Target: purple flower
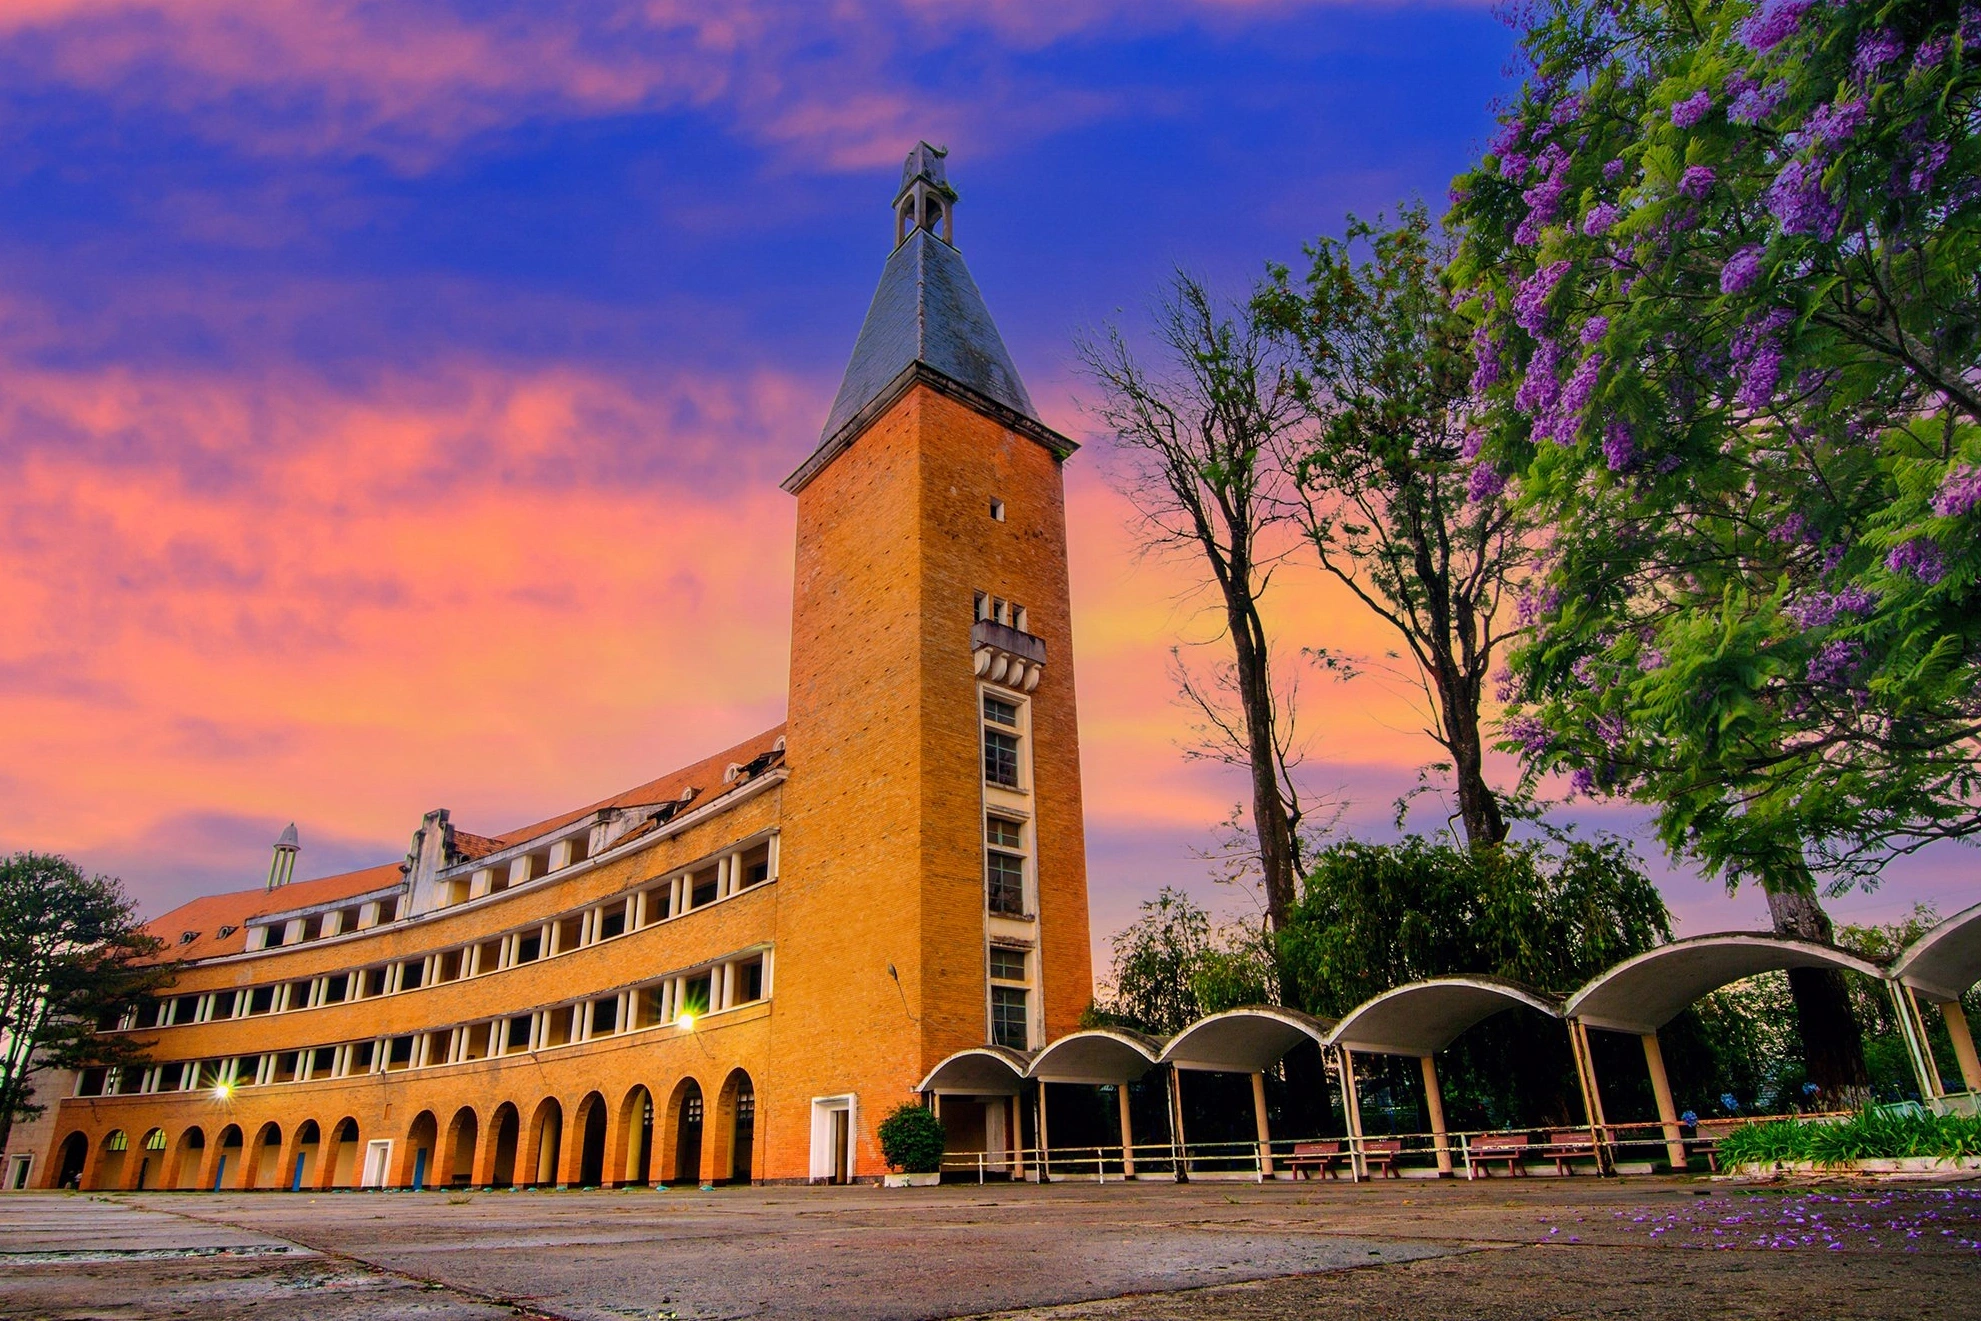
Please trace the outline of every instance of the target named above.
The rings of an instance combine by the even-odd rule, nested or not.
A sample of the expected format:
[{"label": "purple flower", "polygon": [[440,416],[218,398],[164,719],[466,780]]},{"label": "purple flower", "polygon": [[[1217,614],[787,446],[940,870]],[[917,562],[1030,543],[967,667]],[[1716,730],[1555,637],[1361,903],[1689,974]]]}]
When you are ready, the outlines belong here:
[{"label": "purple flower", "polygon": [[1845,614],[1865,616],[1875,609],[1880,599],[1877,593],[1855,583],[1834,594],[1817,592],[1785,605],[1783,613],[1800,626],[1806,629],[1826,627]]},{"label": "purple flower", "polygon": [[1602,446],[1606,464],[1611,471],[1622,472],[1629,470],[1635,462],[1634,441],[1629,427],[1619,422],[1612,422],[1606,427]]},{"label": "purple flower", "polygon": [[1731,295],[1743,293],[1759,279],[1763,249],[1760,245],[1750,245],[1740,249],[1729,258],[1723,267],[1720,278],[1721,293]]},{"label": "purple flower", "polygon": [[1615,749],[1624,743],[1627,733],[1627,726],[1622,716],[1617,714],[1610,714],[1599,717],[1594,724],[1594,731],[1602,743],[1610,749]]},{"label": "purple flower", "polygon": [[1662,668],[1669,662],[1666,655],[1661,649],[1647,644],[1639,653],[1637,663],[1640,672],[1648,672]]},{"label": "purple flower", "polygon": [[1812,111],[1802,129],[1789,137],[1790,144],[1798,148],[1811,144],[1830,146],[1847,141],[1863,126],[1868,113],[1865,101],[1861,99],[1825,104]]},{"label": "purple flower", "polygon": [[1603,362],[1603,355],[1599,352],[1592,352],[1579,363],[1562,388],[1557,407],[1567,426],[1568,436],[1557,432],[1557,439],[1567,443],[1574,429],[1571,419],[1579,416],[1586,409],[1595,389]]},{"label": "purple flower", "polygon": [[1792,160],[1784,165],[1765,195],[1768,207],[1786,235],[1807,234],[1827,241],[1833,237],[1842,218],[1842,207],[1823,187],[1820,163]]},{"label": "purple flower", "polygon": [[1951,46],[1948,38],[1943,35],[1931,39],[1921,44],[1915,52],[1912,67],[1914,71],[1922,71],[1938,65],[1943,61]]},{"label": "purple flower", "polygon": [[1889,29],[1872,29],[1860,34],[1852,66],[1852,72],[1862,80],[1887,64],[1899,58],[1905,48],[1902,40]]},{"label": "purple flower", "polygon": [[1547,304],[1571,263],[1566,260],[1561,260],[1538,269],[1520,285],[1513,303],[1513,319],[1531,335],[1538,337],[1544,333],[1548,321]]},{"label": "purple flower", "polygon": [[1759,125],[1776,111],[1786,94],[1788,84],[1784,82],[1754,84],[1743,88],[1734,98],[1728,107],[1727,116],[1730,122],[1747,126]]},{"label": "purple flower", "polygon": [[1561,200],[1568,187],[1566,175],[1570,158],[1555,145],[1550,144],[1536,163],[1545,171],[1545,177],[1531,188],[1524,191],[1522,197],[1530,209],[1516,231],[1515,241],[1524,244],[1538,243],[1541,230],[1559,218]]},{"label": "purple flower", "polygon": [[1516,700],[1519,694],[1517,682],[1510,668],[1502,666],[1492,675],[1495,686],[1495,699],[1502,704],[1510,703]]},{"label": "purple flower", "polygon": [[1761,52],[1770,50],[1796,33],[1804,16],[1814,5],[1814,0],[1775,0],[1761,11],[1745,21],[1740,27],[1740,38],[1752,51]]},{"label": "purple flower", "polygon": [[1780,379],[1783,355],[1777,335],[1792,321],[1792,314],[1785,309],[1774,309],[1737,331],[1731,346],[1731,362],[1738,376],[1736,403],[1750,409],[1761,408],[1771,402]]},{"label": "purple flower", "polygon": [[1578,767],[1570,775],[1570,789],[1572,793],[1593,796],[1596,786],[1594,772],[1589,767]]},{"label": "purple flower", "polygon": [[1497,346],[1484,326],[1475,331],[1472,341],[1475,368],[1470,387],[1474,393],[1482,393],[1501,379],[1502,369]]},{"label": "purple flower", "polygon": [[1561,392],[1558,377],[1561,355],[1559,347],[1550,340],[1542,340],[1531,358],[1515,398],[1516,407],[1530,417],[1536,417],[1552,409]]},{"label": "purple flower", "polygon": [[1531,158],[1521,153],[1511,152],[1500,158],[1499,173],[1502,178],[1515,181],[1525,176],[1531,164]]},{"label": "purple flower", "polygon": [[1559,591],[1549,586],[1521,593],[1516,602],[1516,618],[1521,627],[1528,628],[1535,627],[1545,615],[1551,614],[1558,608],[1560,601]]},{"label": "purple flower", "polygon": [[1959,517],[1974,511],[1981,503],[1981,469],[1971,465],[1963,465],[1950,471],[1931,503],[1932,512],[1941,517]]},{"label": "purple flower", "polygon": [[1937,584],[1945,574],[1944,560],[1939,546],[1931,538],[1919,537],[1910,540],[1893,549],[1886,558],[1885,565],[1890,572],[1908,574],[1928,586]]},{"label": "purple flower", "polygon": [[1702,199],[1710,193],[1716,181],[1715,171],[1709,166],[1691,166],[1684,171],[1679,184],[1679,190],[1683,195],[1695,199]]},{"label": "purple flower", "polygon": [[1826,685],[1841,685],[1862,660],[1862,647],[1857,643],[1841,639],[1832,639],[1823,646],[1808,664],[1806,673],[1810,682]]},{"label": "purple flower", "polygon": [[1593,237],[1603,234],[1613,227],[1622,214],[1620,210],[1614,203],[1602,202],[1591,208],[1584,218],[1583,225],[1583,232],[1586,236]]},{"label": "purple flower", "polygon": [[1603,165],[1601,173],[1605,182],[1614,183],[1623,173],[1626,167],[1625,162],[1619,158],[1610,160]]},{"label": "purple flower", "polygon": [[1769,539],[1779,544],[1793,544],[1805,539],[1809,526],[1806,517],[1799,512],[1791,512],[1775,527],[1768,532]]},{"label": "purple flower", "polygon": [[1931,142],[1921,146],[1914,155],[1904,178],[1905,190],[1913,195],[1923,193],[1932,187],[1938,173],[1945,163],[1950,153],[1950,146],[1943,142]]},{"label": "purple flower", "polygon": [[1606,335],[1610,324],[1609,317],[1598,315],[1590,318],[1583,326],[1579,336],[1580,342],[1585,346],[1594,345]]},{"label": "purple flower", "polygon": [[1508,739],[1518,744],[1524,753],[1530,756],[1538,756],[1548,751],[1553,741],[1545,725],[1538,717],[1525,715],[1507,718],[1502,725],[1502,730]]},{"label": "purple flower", "polygon": [[1550,114],[1550,123],[1556,127],[1560,127],[1575,119],[1581,113],[1583,102],[1580,94],[1570,94],[1555,105]]},{"label": "purple flower", "polygon": [[1476,459],[1482,451],[1486,437],[1482,428],[1472,426],[1465,431],[1461,439],[1461,458],[1468,461]]},{"label": "purple flower", "polygon": [[1692,96],[1673,105],[1670,112],[1671,121],[1678,128],[1689,128],[1695,125],[1705,116],[1711,105],[1711,95],[1707,89],[1701,88]]},{"label": "purple flower", "polygon": [[1499,131],[1490,141],[1487,148],[1488,154],[1504,159],[1511,152],[1519,146],[1525,136],[1526,130],[1525,126],[1518,118],[1503,123]]},{"label": "purple flower", "polygon": [[1498,497],[1505,488],[1506,478],[1489,464],[1480,464],[1472,469],[1468,483],[1467,500],[1475,504],[1485,504]]}]

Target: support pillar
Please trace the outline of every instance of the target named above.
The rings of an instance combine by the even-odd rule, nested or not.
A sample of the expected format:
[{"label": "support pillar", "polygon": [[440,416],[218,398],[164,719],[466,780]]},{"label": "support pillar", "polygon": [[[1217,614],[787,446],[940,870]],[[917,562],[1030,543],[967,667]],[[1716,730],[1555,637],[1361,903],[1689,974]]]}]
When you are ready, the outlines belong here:
[{"label": "support pillar", "polygon": [[1454,1172],[1446,1118],[1442,1101],[1441,1088],[1433,1056],[1426,1055],[1419,1058],[1426,1100],[1426,1107],[1431,1125],[1439,1177],[1451,1177]]},{"label": "support pillar", "polygon": [[1265,1085],[1265,1074],[1261,1071],[1254,1071],[1251,1076],[1258,1147],[1258,1165],[1261,1178],[1273,1178],[1274,1174]]},{"label": "support pillar", "polygon": [[1972,1092],[1981,1092],[1981,1055],[1977,1055],[1976,1047],[1960,1001],[1941,1001],[1938,1006],[1949,1032],[1965,1090]]},{"label": "support pillar", "polygon": [[1129,1083],[1123,1082],[1117,1086],[1120,1132],[1122,1148],[1123,1178],[1135,1179],[1135,1160],[1129,1089]]},{"label": "support pillar", "polygon": [[1014,1092],[1009,1098],[1009,1140],[1012,1157],[1011,1177],[1016,1181],[1024,1181],[1027,1176],[1027,1162],[1023,1143],[1022,1120],[1022,1095]]},{"label": "support pillar", "polygon": [[1038,1180],[1041,1184],[1050,1182],[1047,1090],[1049,1085],[1042,1080],[1038,1084],[1037,1107],[1038,1143],[1039,1147]]},{"label": "support pillar", "polygon": [[1930,1047],[1911,989],[1894,979],[1886,983],[1900,1030],[1922,1099],[1929,1106],[1942,1094],[1937,1067],[1930,1055]]},{"label": "support pillar", "polygon": [[1683,1172],[1688,1168],[1687,1153],[1661,1050],[1658,1034],[1654,1031],[1640,1034],[1669,1161],[1674,1171]]},{"label": "support pillar", "polygon": [[1171,1064],[1166,1081],[1170,1106],[1171,1136],[1174,1176],[1177,1183],[1189,1182],[1187,1143],[1184,1129],[1182,1100],[1180,1090],[1181,1069]]},{"label": "support pillar", "polygon": [[1366,1177],[1366,1163],[1363,1148],[1363,1136],[1357,1091],[1354,1076],[1352,1051],[1344,1046],[1339,1048],[1340,1083],[1343,1098],[1345,1123],[1349,1133],[1352,1177],[1358,1182]]},{"label": "support pillar", "polygon": [[1573,1058],[1576,1068],[1585,1114],[1585,1123],[1589,1130],[1596,1150],[1598,1167],[1604,1173],[1610,1172],[1605,1119],[1586,1027],[1579,1019],[1570,1019],[1567,1024]]}]

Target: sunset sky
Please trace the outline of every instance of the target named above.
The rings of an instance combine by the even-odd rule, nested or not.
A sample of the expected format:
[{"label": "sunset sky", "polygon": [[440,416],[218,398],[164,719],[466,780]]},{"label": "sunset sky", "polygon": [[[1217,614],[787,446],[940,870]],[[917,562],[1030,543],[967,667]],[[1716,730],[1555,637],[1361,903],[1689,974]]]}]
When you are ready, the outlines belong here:
[{"label": "sunset sky", "polygon": [[[1297,261],[1302,242],[1414,194],[1435,204],[1489,133],[1514,41],[1485,6],[1223,0],[900,0],[893,4],[767,0],[7,0],[0,14],[0,846],[61,851],[123,877],[148,911],[261,881],[273,836],[293,818],[303,834],[299,879],[399,857],[423,810],[446,805],[463,828],[493,833],[617,791],[761,730],[783,716],[794,505],[776,484],[811,450],[886,253],[900,159],[919,136],[949,147],[961,248],[1047,421],[1088,445],[1067,467],[1094,924],[1102,941],[1163,883],[1187,884],[1220,910],[1244,911],[1195,854],[1243,791],[1231,776],[1182,762],[1166,653],[1215,632],[1181,567],[1136,561],[1104,445],[1081,410],[1073,338],[1112,319],[1134,330],[1163,275],[1179,263],[1241,294],[1269,259]],[[1350,803],[1342,828],[1378,836],[1431,749],[1399,693],[1308,681],[1309,786]],[[1282,579],[1272,610],[1285,644],[1371,653],[1388,643],[1351,608],[1296,568]],[[1896,866],[1882,891],[1836,902],[1841,918],[1886,917],[1924,898],[1949,913],[1971,901],[1974,854],[1952,850]],[[1759,899],[1729,900],[1644,841],[1686,932],[1761,925]],[[1641,813],[1584,807],[1577,820],[1636,831]]]}]

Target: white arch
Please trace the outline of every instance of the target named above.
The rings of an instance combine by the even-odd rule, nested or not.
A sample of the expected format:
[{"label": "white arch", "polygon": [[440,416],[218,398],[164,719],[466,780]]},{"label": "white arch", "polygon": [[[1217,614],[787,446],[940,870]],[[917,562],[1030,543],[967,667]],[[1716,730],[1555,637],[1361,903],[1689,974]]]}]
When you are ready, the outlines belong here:
[{"label": "white arch", "polygon": [[1003,1047],[984,1046],[961,1049],[940,1061],[917,1086],[916,1090],[923,1092],[945,1092],[975,1095],[1015,1095],[1019,1093],[1031,1058],[1027,1053]]},{"label": "white arch", "polygon": [[1589,981],[1569,998],[1562,1012],[1593,1027],[1643,1034],[1656,1031],[1696,1000],[1725,985],[1764,972],[1797,968],[1834,968],[1882,978],[1885,971],[1865,958],[1837,947],[1762,933],[1724,933],[1695,937],[1660,946],[1614,966]]},{"label": "white arch", "polygon": [[1534,989],[1509,980],[1487,976],[1458,976],[1422,980],[1393,988],[1358,1005],[1345,1016],[1330,1035],[1329,1043],[1361,1052],[1424,1057],[1446,1049],[1460,1035],[1487,1018],[1521,1004],[1555,1018],[1561,1017],[1560,1001]]},{"label": "white arch", "polygon": [[1981,978],[1981,905],[1975,905],[1937,924],[1908,946],[1891,964],[1889,976],[1939,1002],[1956,1001]]},{"label": "white arch", "polygon": [[1091,1029],[1074,1032],[1051,1042],[1031,1062],[1026,1075],[1037,1080],[1062,1083],[1123,1084],[1137,1080],[1158,1062],[1162,1050],[1159,1042],[1139,1033],[1118,1029]]},{"label": "white arch", "polygon": [[1298,1010],[1272,1006],[1251,1006],[1221,1012],[1198,1020],[1173,1037],[1160,1054],[1159,1061],[1179,1068],[1207,1071],[1260,1072],[1275,1064],[1304,1038],[1325,1046],[1330,1024]]}]

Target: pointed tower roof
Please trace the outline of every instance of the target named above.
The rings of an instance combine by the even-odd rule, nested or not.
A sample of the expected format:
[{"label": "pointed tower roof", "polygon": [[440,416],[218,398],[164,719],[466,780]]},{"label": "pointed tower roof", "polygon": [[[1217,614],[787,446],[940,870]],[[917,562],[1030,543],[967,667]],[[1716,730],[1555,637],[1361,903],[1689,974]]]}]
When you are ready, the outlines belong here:
[{"label": "pointed tower roof", "polygon": [[975,283],[952,241],[955,192],[947,185],[944,151],[922,142],[909,154],[894,204],[896,246],[884,268],[815,452],[783,485],[795,494],[918,380],[971,405],[1065,457],[1078,446],[1042,423]]}]

